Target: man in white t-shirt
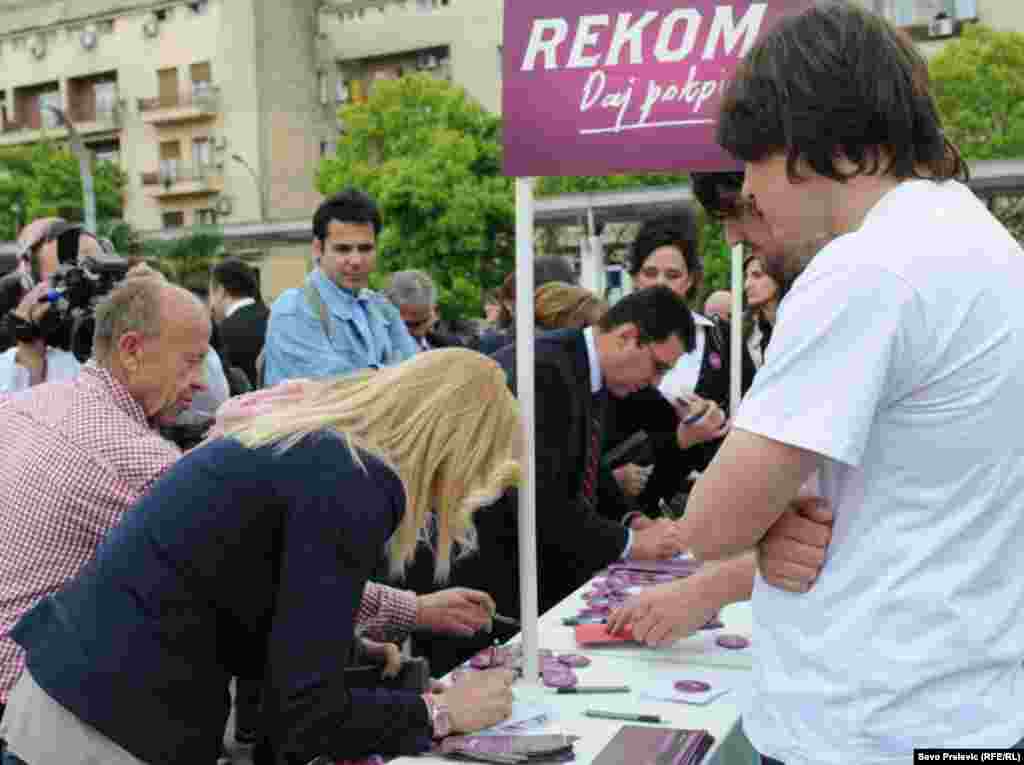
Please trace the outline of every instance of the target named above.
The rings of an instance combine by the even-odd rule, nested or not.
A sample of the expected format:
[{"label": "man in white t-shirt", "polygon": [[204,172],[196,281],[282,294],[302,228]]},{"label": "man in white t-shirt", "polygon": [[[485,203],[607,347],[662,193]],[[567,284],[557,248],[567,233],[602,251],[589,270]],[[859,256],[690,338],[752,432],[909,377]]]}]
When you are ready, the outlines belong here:
[{"label": "man in white t-shirt", "polygon": [[749,53],[724,101],[718,137],[724,147],[747,163],[743,192],[783,246],[789,274],[800,273],[781,305],[770,353],[717,457],[695,488],[681,526],[698,557],[713,560],[754,548],[815,469],[836,517],[828,560],[813,590],[798,596],[755,582],[753,598],[756,664],[743,727],[766,762],[883,765],[910,762],[915,747],[1012,747],[1024,738],[1024,579],[1016,559],[1024,534],[1024,453],[1017,424],[1024,381],[1024,251],[957,178],[966,173],[956,149],[946,141],[928,90],[925,63],[912,44],[881,19],[851,3],[826,3],[777,24]]}]

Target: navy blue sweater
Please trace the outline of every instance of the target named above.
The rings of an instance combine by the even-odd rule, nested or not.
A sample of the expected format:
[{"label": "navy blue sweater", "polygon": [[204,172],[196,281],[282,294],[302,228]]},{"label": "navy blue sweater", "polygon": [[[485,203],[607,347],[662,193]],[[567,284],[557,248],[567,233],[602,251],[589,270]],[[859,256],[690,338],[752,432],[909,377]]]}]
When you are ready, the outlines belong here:
[{"label": "navy blue sweater", "polygon": [[220,440],[190,454],[177,463],[106,538],[95,558],[66,589],[38,604],[16,627],[12,637],[27,650],[27,666],[34,679],[59,703],[146,763],[213,763],[230,709],[228,685],[231,676],[265,677],[263,726],[281,763],[305,763],[321,754],[350,759],[371,753],[414,754],[429,748],[431,728],[425,704],[416,693],[345,688],[343,673],[354,636],[355,620],[363,588],[404,510],[404,493],[396,475],[376,459],[364,455],[364,473],[339,437],[318,433],[282,454],[271,448],[249,450],[232,440]]}]

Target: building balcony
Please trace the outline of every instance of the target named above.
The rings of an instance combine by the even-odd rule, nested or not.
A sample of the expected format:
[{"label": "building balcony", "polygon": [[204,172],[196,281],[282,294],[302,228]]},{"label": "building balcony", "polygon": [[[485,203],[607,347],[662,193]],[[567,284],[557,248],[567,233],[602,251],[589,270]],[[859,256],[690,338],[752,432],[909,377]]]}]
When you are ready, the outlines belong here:
[{"label": "building balcony", "polygon": [[155,125],[171,125],[213,119],[220,112],[220,88],[212,87],[195,88],[188,95],[181,95],[174,101],[158,98],[138,99],[138,111],[145,123]]},{"label": "building balcony", "polygon": [[68,136],[67,128],[57,127],[38,127],[18,122],[8,121],[3,123],[0,133],[0,146],[7,146],[33,143],[41,140],[45,137],[54,140],[65,140]]},{"label": "building balcony", "polygon": [[179,166],[178,169],[141,173],[141,185],[156,199],[169,199],[181,197],[198,196],[220,193],[223,189],[223,173],[215,166],[186,167]]},{"label": "building balcony", "polygon": [[117,132],[123,128],[124,104],[121,102],[107,107],[98,107],[92,115],[82,115],[89,118],[74,121],[75,128],[81,135],[89,135],[97,133]]}]

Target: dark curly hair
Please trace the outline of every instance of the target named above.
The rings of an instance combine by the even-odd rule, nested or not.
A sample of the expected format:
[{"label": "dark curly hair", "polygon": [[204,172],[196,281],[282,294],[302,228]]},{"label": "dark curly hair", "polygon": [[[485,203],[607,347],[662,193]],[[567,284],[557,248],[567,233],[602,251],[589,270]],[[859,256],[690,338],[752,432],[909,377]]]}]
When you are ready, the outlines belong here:
[{"label": "dark curly hair", "polygon": [[700,239],[696,212],[687,204],[674,213],[647,220],[643,223],[632,245],[629,263],[629,272],[632,277],[640,272],[646,259],[656,250],[665,246],[673,246],[680,250],[692,279],[686,298],[698,293],[703,280],[703,262],[699,249]]}]

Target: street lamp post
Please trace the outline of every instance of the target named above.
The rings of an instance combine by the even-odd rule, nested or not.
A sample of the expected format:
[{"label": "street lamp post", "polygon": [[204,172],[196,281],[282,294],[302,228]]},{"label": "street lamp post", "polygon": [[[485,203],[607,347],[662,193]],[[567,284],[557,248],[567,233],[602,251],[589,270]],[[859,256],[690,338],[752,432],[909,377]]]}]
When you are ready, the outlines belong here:
[{"label": "street lamp post", "polygon": [[252,167],[240,154],[235,153],[231,155],[232,160],[242,165],[250,174],[257,188],[261,222],[267,221],[264,190],[263,185],[259,176]]},{"label": "street lamp post", "polygon": [[83,186],[83,196],[85,223],[85,228],[93,234],[97,231],[96,208],[96,202],[93,178],[89,151],[85,147],[80,136],[72,123],[63,110],[51,105],[44,106],[57,117],[58,125],[67,128],[72,151],[78,159]]}]

